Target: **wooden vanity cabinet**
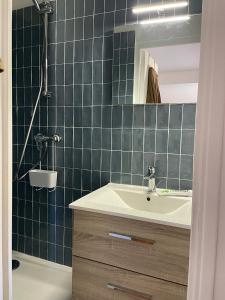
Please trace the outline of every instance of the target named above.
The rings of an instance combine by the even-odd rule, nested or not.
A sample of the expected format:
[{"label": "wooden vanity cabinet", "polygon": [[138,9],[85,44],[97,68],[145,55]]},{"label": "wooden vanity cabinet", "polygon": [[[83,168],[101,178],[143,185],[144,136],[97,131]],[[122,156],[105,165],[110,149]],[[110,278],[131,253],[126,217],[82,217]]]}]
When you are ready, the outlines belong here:
[{"label": "wooden vanity cabinet", "polygon": [[97,299],[106,300],[146,299],[157,300],[186,300],[186,291],[188,271],[189,250],[190,230],[169,226],[101,214],[79,210],[74,210],[74,217],[73,240],[73,300],[93,300]]},{"label": "wooden vanity cabinet", "polygon": [[135,300],[139,299],[158,300],[178,300],[185,299],[186,295],[186,287],[182,285],[172,283],[129,271],[104,264],[99,263],[89,260],[77,257],[73,257],[73,299],[80,300],[123,300]]}]

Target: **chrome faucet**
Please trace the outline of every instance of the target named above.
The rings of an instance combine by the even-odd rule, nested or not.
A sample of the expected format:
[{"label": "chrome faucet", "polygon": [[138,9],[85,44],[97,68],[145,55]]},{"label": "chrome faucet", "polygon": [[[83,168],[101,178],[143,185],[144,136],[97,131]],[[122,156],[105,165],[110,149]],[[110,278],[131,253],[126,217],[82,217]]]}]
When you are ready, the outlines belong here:
[{"label": "chrome faucet", "polygon": [[148,167],[148,172],[144,177],[145,180],[148,180],[148,191],[147,193],[149,194],[155,192],[156,192],[155,174],[155,167],[151,166]]}]

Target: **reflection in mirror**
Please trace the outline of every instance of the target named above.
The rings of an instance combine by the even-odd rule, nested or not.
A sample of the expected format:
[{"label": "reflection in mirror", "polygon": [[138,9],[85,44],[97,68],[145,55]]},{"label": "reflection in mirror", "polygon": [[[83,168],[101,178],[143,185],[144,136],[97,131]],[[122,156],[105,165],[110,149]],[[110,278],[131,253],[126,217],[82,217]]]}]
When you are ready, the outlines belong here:
[{"label": "reflection in mirror", "polygon": [[200,55],[201,15],[192,15],[189,20],[181,23],[145,24],[147,25],[139,24],[116,27],[114,31],[113,70],[113,85],[112,83],[113,104],[131,104],[166,103],[197,103],[198,79]]}]

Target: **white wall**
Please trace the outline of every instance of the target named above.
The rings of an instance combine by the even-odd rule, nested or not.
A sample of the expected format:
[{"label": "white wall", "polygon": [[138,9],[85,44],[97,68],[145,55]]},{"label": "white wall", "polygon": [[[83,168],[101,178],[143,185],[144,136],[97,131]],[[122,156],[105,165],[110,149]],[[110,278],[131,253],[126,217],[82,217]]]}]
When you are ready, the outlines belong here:
[{"label": "white wall", "polygon": [[159,75],[159,82],[161,85],[166,84],[183,84],[198,83],[199,77],[199,70],[184,70],[182,71],[176,71],[160,72]]},{"label": "white wall", "polygon": [[149,53],[154,59],[157,63],[159,67],[159,82],[161,97],[163,103],[196,103],[197,101],[198,86],[199,76],[200,52],[200,43],[181,44],[158,47],[148,49]]},{"label": "white wall", "polygon": [[13,10],[25,7],[30,6],[33,4],[32,1],[33,0],[13,0],[12,5]]},{"label": "white wall", "polygon": [[159,72],[159,82],[161,97],[163,103],[196,103],[197,101],[198,92],[199,70],[185,70],[183,71]]},{"label": "white wall", "polygon": [[190,83],[188,84],[168,84],[160,85],[160,90],[162,101],[162,103],[195,103],[197,102],[198,90],[198,84],[196,83]]}]

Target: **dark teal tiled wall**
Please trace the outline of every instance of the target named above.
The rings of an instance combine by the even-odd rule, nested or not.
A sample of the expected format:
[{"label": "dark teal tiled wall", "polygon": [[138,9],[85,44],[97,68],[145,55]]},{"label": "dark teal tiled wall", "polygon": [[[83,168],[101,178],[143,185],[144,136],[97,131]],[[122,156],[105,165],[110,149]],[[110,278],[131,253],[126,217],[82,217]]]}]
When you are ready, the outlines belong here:
[{"label": "dark teal tiled wall", "polygon": [[[130,105],[112,106],[112,57],[113,29],[115,25],[122,25],[126,22],[138,21],[132,13],[132,6],[137,4],[137,0],[85,0],[57,0],[55,7],[55,13],[50,17],[49,32],[49,81],[52,97],[47,100],[42,98],[37,113],[26,153],[22,171],[30,169],[39,157],[33,139],[36,133],[41,132],[48,135],[59,133],[64,139],[57,147],[57,156],[58,186],[56,192],[48,193],[45,189],[38,192],[31,188],[27,178],[23,181],[13,184],[13,249],[63,264],[71,265],[72,229],[72,213],[68,207],[69,203],[111,181],[123,183],[144,184],[143,179],[149,164],[155,164],[157,169],[157,181],[162,186],[178,188],[191,188],[195,105],[146,105],[136,106]],[[19,159],[38,91],[39,81],[42,27],[40,18],[32,7],[13,11],[13,136],[14,170]],[[198,12],[199,8],[194,0],[189,3],[193,13]],[[51,167],[51,150],[42,165]]]}]

